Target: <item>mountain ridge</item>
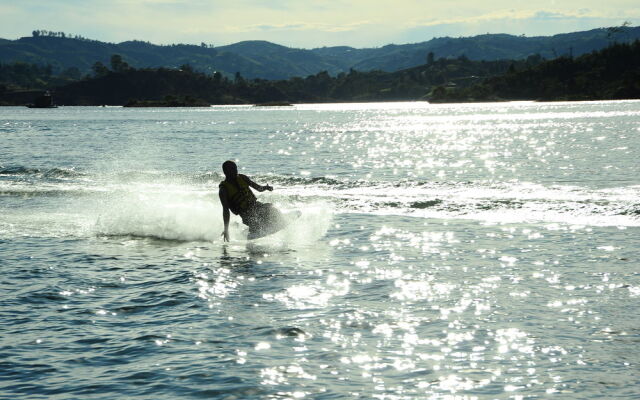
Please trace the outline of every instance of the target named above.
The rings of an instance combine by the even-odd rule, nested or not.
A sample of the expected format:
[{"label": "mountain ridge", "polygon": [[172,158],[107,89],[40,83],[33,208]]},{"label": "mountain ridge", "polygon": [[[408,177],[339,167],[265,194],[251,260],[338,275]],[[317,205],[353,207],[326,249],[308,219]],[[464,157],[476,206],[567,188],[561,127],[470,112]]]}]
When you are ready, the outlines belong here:
[{"label": "mountain ridge", "polygon": [[423,42],[404,44],[390,44],[377,48],[355,48],[348,46],[336,46],[308,49],[292,48],[262,40],[252,40],[216,47],[190,44],[158,45],[138,40],[131,40],[119,43],[111,43],[79,38],[40,35],[10,40],[0,38],[0,63],[23,62],[52,66],[54,73],[76,67],[84,74],[89,73],[96,60],[108,65],[111,55],[118,54],[130,65],[137,68],[179,68],[186,63],[198,71],[210,73],[217,71],[230,78],[237,73],[244,77],[252,79],[287,79],[293,77],[302,77],[324,71],[332,75],[347,72],[352,69],[363,71],[379,70],[389,72],[394,72],[426,63],[428,53],[433,53],[436,58],[451,58],[464,57],[474,60],[524,59],[537,54],[546,59],[551,59],[563,56],[577,56],[601,49],[615,42],[629,42],[640,38],[640,27],[623,26],[615,28],[599,28],[586,31],[572,32],[549,36],[518,36],[506,34],[486,34],[467,37],[437,37]]}]

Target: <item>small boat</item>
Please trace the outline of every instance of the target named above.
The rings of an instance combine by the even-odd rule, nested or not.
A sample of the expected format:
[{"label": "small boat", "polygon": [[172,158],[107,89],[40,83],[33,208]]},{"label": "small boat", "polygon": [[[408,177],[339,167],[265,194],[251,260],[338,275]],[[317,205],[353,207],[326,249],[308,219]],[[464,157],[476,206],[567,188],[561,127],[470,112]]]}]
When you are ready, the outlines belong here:
[{"label": "small boat", "polygon": [[28,108],[57,108],[57,105],[54,104],[53,98],[50,92],[46,91],[43,95],[36,98],[33,103],[27,105]]}]

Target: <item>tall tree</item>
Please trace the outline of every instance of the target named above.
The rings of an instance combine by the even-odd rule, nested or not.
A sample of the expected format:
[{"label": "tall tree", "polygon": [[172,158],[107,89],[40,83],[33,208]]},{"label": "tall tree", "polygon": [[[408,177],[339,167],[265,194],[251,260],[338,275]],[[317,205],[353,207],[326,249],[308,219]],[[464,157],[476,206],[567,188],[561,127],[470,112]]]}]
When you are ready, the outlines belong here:
[{"label": "tall tree", "polygon": [[435,60],[435,56],[433,52],[429,52],[427,56],[427,65],[429,66],[433,65]]},{"label": "tall tree", "polygon": [[101,77],[107,75],[109,72],[109,70],[105,65],[98,61],[92,66],[92,69],[96,77]]},{"label": "tall tree", "polygon": [[110,59],[111,67],[112,71],[117,72],[124,72],[130,69],[129,65],[124,61],[123,60],[121,56],[117,54],[115,54],[111,56],[111,61]]}]

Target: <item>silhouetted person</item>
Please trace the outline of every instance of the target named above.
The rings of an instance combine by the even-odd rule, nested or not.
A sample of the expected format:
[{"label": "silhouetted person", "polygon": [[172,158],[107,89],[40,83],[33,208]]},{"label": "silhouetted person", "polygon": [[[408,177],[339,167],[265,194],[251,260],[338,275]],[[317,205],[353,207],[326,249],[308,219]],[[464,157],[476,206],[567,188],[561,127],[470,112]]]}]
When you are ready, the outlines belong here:
[{"label": "silhouetted person", "polygon": [[229,236],[228,227],[230,219],[230,211],[242,218],[242,222],[249,227],[249,239],[259,237],[279,230],[283,223],[282,215],[277,209],[270,204],[258,202],[251,188],[261,192],[266,190],[273,191],[272,187],[268,185],[262,186],[255,183],[248,177],[242,174],[238,174],[237,165],[232,161],[227,161],[223,163],[222,168],[226,179],[219,184],[219,196],[223,209],[224,231],[222,235],[224,236],[224,241],[229,241]]}]

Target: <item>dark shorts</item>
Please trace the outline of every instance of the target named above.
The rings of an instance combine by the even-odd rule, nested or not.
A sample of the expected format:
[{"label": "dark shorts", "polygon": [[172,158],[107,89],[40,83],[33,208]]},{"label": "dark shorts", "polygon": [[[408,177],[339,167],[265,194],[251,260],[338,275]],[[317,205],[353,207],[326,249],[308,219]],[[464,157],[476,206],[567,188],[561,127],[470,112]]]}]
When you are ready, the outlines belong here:
[{"label": "dark shorts", "polygon": [[249,236],[261,236],[280,230],[284,223],[284,222],[281,212],[269,203],[263,203],[257,202],[246,211],[240,214],[243,223],[249,227]]}]

